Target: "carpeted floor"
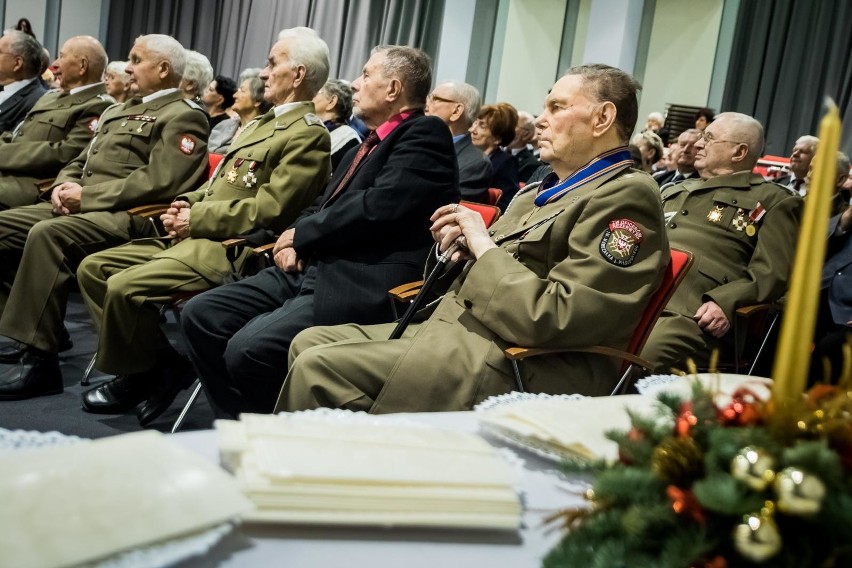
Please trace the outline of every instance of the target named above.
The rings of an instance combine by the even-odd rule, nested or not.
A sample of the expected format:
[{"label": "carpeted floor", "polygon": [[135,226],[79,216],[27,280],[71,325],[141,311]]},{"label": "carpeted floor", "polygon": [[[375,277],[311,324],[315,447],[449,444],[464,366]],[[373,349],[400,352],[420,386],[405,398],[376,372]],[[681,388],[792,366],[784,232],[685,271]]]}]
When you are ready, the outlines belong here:
[{"label": "carpeted floor", "polygon": [[[83,391],[93,387],[80,387],[80,380],[96,348],[97,337],[81,296],[75,292],[70,299],[66,319],[66,323],[75,347],[60,355],[60,364],[64,379],[65,390],[62,394],[19,401],[0,401],[0,428],[34,430],[43,432],[52,431],[89,438],[97,438],[141,430],[134,411],[117,416],[91,414],[82,410],[80,400]],[[186,418],[182,430],[208,428],[212,426],[213,414],[205,396],[201,394]],[[150,428],[168,432],[190,395],[192,388],[181,392],[174,404]],[[168,336],[178,350],[182,351],[179,330],[172,314],[168,314],[164,327]],[[91,378],[93,386],[108,378],[95,369]],[[0,339],[1,346],[8,340]]]}]

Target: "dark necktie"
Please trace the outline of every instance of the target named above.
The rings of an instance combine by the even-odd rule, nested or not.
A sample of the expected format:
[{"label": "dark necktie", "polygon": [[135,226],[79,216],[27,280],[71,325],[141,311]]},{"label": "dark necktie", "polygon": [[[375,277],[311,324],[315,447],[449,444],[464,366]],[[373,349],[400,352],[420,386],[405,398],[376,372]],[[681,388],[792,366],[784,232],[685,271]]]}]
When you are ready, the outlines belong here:
[{"label": "dark necktie", "polygon": [[685,178],[678,173],[676,173],[672,178],[670,181],[670,183],[676,183],[683,180]]},{"label": "dark necktie", "polygon": [[798,193],[801,193],[801,187],[803,184],[804,180],[799,179],[795,179],[793,186],[794,190]]},{"label": "dark necktie", "polygon": [[371,131],[365,140],[361,144],[358,149],[354,158],[339,184],[337,186],[332,194],[323,205],[324,207],[339,193],[344,189],[353,176],[360,163],[367,157],[371,149],[377,145],[379,141],[378,135],[375,131]]}]

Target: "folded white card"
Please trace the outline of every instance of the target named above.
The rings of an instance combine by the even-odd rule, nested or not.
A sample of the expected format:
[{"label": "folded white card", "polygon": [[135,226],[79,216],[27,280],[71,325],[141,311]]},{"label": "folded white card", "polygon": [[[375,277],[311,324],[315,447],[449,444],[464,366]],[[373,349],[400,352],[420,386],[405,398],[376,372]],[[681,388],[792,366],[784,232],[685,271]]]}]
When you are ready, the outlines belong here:
[{"label": "folded white card", "polygon": [[196,532],[222,523],[250,510],[253,506],[241,493],[234,479],[212,463],[172,442],[159,433],[148,431],[119,436],[82,444],[46,448],[17,453],[0,458],[0,566],[45,568],[75,565],[100,559],[121,551]]}]

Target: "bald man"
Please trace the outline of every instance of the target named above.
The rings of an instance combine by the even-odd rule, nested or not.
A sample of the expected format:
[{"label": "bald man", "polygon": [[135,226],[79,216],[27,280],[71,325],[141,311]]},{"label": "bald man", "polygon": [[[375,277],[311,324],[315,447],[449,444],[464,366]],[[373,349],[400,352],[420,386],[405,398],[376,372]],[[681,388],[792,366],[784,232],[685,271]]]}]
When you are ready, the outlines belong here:
[{"label": "bald man", "polygon": [[54,178],[65,165],[80,154],[92,138],[101,114],[114,100],[106,94],[102,79],[107,63],[107,54],[98,40],[87,35],[69,38],[62,47],[54,64],[61,89],[48,93],[41,97],[23,121],[12,130],[0,136],[0,208],[4,209],[37,203],[40,181]]},{"label": "bald man", "polygon": [[701,177],[663,188],[661,195],[671,245],[694,253],[695,263],[670,301],[648,340],[641,356],[656,364],[658,371],[667,372],[673,365],[682,368],[687,358],[691,358],[700,366],[707,363],[713,348],[733,349],[731,323],[736,308],[752,304],[777,301],[785,294],[793,259],[803,200],[787,189],[769,182],[751,171],[762,151],[764,140],[762,125],[750,116],[737,113],[722,113],[710,124],[695,144],[697,150],[695,166]]}]

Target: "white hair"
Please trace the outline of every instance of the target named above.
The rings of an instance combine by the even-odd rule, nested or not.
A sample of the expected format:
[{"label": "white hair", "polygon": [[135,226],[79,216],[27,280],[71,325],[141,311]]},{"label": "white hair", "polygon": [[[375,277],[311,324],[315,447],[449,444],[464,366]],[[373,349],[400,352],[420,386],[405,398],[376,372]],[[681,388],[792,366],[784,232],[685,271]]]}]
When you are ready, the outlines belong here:
[{"label": "white hair", "polygon": [[129,77],[126,70],[128,63],[127,61],[112,61],[106,66],[105,74],[112,73],[121,79],[126,81]]},{"label": "white hair", "polygon": [[174,75],[179,79],[183,77],[187,59],[186,55],[186,51],[180,43],[174,38],[170,36],[162,34],[151,34],[140,36],[136,39],[136,43],[143,43],[147,50],[169,62]]},{"label": "white hair", "polygon": [[445,83],[453,92],[454,96],[464,107],[464,114],[467,126],[472,125],[475,121],[479,114],[481,106],[481,97],[479,91],[473,86],[464,82],[450,81]]},{"label": "white hair", "polygon": [[329,49],[326,43],[315,30],[305,27],[296,27],[282,30],[278,36],[278,41],[289,40],[288,53],[291,66],[303,65],[306,70],[305,82],[306,93],[311,99],[321,89],[328,79],[329,73]]},{"label": "white hair", "polygon": [[214,70],[208,58],[199,52],[192,50],[185,50],[186,54],[186,63],[182,78],[185,81],[193,81],[196,86],[196,92],[200,94],[213,80],[214,76]]}]

